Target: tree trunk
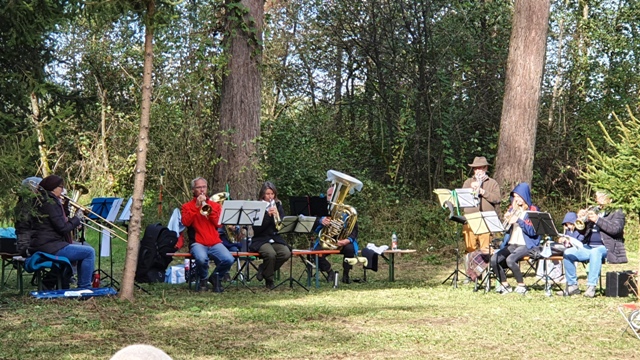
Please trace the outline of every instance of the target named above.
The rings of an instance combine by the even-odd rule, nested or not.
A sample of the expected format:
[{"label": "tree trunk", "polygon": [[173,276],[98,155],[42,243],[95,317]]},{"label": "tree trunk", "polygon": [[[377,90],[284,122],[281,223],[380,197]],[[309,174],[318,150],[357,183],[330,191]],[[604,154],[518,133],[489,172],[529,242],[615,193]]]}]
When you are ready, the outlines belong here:
[{"label": "tree trunk", "polygon": [[[256,197],[258,189],[257,182],[258,176],[256,146],[255,142],[260,133],[261,87],[262,81],[259,67],[261,63],[262,53],[261,49],[264,12],[262,0],[240,0],[240,8],[227,6],[225,48],[227,52],[227,70],[223,79],[221,99],[220,120],[220,130],[218,134],[216,151],[219,158],[214,170],[214,178],[210,189],[213,193],[225,190],[225,185],[229,184],[233,199],[251,199]],[[248,11],[242,16],[238,16],[241,9]],[[244,31],[240,20],[250,31]],[[206,174],[194,174],[195,177]]]},{"label": "tree trunk", "polygon": [[533,165],[539,106],[541,83],[544,63],[550,4],[549,0],[516,0],[514,5],[513,26],[507,63],[506,82],[500,126],[500,135],[497,156],[495,177],[503,189],[511,189],[514,184],[521,182],[531,182],[533,174]]},{"label": "tree trunk", "polygon": [[136,150],[137,156],[134,178],[133,203],[131,209],[131,215],[128,232],[128,243],[120,298],[134,301],[134,281],[138,258],[142,216],[143,199],[146,170],[146,161],[149,129],[150,123],[150,111],[152,91],[153,49],[153,43],[155,4],[155,0],[149,0],[147,3],[147,12],[145,28],[144,59],[141,111],[138,146]]},{"label": "tree trunk", "polygon": [[38,141],[38,147],[41,165],[41,172],[43,178],[49,176],[51,172],[49,163],[48,162],[48,151],[40,117],[40,112],[37,95],[32,92],[30,96],[31,100],[32,110],[32,119],[35,129]]}]

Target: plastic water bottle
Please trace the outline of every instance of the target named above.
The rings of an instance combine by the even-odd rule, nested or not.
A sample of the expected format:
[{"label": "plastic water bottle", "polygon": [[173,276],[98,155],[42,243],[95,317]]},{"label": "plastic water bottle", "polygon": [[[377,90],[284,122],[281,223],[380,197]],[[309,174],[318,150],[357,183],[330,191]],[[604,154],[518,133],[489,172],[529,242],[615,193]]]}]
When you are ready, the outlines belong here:
[{"label": "plastic water bottle", "polygon": [[398,248],[397,236],[395,232],[395,230],[392,234],[392,242],[391,249],[393,250],[397,250]]}]

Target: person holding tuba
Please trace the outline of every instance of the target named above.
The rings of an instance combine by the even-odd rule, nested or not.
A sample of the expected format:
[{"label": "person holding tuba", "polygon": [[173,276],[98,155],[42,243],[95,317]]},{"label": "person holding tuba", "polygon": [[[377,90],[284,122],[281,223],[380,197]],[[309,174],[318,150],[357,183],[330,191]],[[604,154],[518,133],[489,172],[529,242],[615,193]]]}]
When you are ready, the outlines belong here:
[{"label": "person holding tuba", "polygon": [[[357,257],[358,251],[358,245],[357,241],[358,233],[358,225],[356,219],[352,230],[348,237],[342,239],[338,238],[336,244],[340,250],[340,254],[343,254],[344,259]],[[335,272],[332,268],[331,263],[326,259],[326,255],[318,257],[319,270],[327,273],[327,282],[333,282],[335,277]],[[319,233],[324,229],[330,226],[332,222],[332,218],[329,216],[324,216],[317,219],[314,225],[315,231]],[[343,260],[343,272],[341,281],[346,284],[352,283],[349,274],[353,266]],[[330,203],[336,186],[331,186],[327,191],[327,201]],[[323,250],[320,237],[319,236],[314,245],[314,250]]]},{"label": "person holding tuba", "polygon": [[[207,181],[201,176],[191,181],[193,196],[192,200],[182,205],[181,212],[183,226],[187,226],[187,231],[190,241],[190,251],[196,263],[196,270],[199,277],[199,291],[207,291],[207,280],[212,284],[214,292],[222,292],[221,280],[234,263],[235,259],[229,251],[222,243],[218,232],[219,224],[218,224],[222,209],[220,204],[209,199],[207,195]],[[213,273],[208,277],[209,259],[213,260],[216,265]]]},{"label": "person holding tuba", "polygon": [[267,181],[263,183],[258,196],[259,200],[269,203],[266,209],[266,213],[261,226],[253,226],[253,236],[249,249],[254,252],[258,252],[263,260],[262,264],[259,265],[256,277],[258,281],[265,280],[265,285],[268,290],[274,288],[274,273],[285,263],[291,258],[291,250],[287,243],[277,232],[281,220],[284,215],[284,211],[281,203],[278,199],[276,186],[271,182]]},{"label": "person holding tuba", "polygon": [[34,223],[34,233],[29,249],[31,254],[39,251],[66,258],[72,263],[77,261],[78,271],[78,288],[90,288],[95,262],[95,251],[91,246],[72,243],[71,232],[80,226],[85,214],[78,209],[73,217],[69,218],[64,208],[62,194],[64,187],[64,180],[55,174],[46,177],[39,183],[40,195],[37,219]]},{"label": "person holding tuba", "polygon": [[626,263],[627,261],[624,239],[625,216],[621,208],[613,210],[608,209],[612,201],[609,195],[602,191],[597,191],[595,196],[598,207],[579,211],[576,222],[581,225],[577,226],[580,233],[584,234],[583,247],[573,247],[566,249],[563,255],[563,261],[567,283],[566,289],[557,295],[568,296],[581,294],[578,286],[575,262],[589,262],[587,282],[587,288],[583,296],[591,298],[595,297],[597,284],[600,277],[602,262],[605,258],[609,263]]},{"label": "person holding tuba", "polygon": [[[540,236],[536,234],[535,230],[530,219],[528,218],[527,211],[539,211],[538,207],[532,204],[531,197],[530,188],[527,183],[519,183],[513,190],[510,195],[511,205],[504,216],[505,222],[505,228],[508,228],[503,241],[499,250],[493,254],[490,261],[492,269],[496,272],[500,283],[496,288],[497,293],[505,294],[514,292],[525,295],[527,291],[522,273],[519,266],[519,260],[528,255],[531,249],[540,245]],[[511,270],[518,284],[515,290],[510,286],[507,280],[504,268],[506,266]]]}]

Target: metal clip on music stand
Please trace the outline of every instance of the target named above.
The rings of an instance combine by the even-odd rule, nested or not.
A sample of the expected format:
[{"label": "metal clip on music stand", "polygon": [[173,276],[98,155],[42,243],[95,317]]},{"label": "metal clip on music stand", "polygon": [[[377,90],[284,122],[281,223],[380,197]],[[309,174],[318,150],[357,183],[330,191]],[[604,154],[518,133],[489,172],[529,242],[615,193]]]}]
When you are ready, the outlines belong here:
[{"label": "metal clip on music stand", "polygon": [[[219,220],[219,224],[224,226],[229,225],[241,226],[245,229],[247,236],[246,249],[247,253],[251,243],[251,237],[249,236],[248,225],[257,226],[261,225],[263,220],[267,203],[259,201],[228,200],[224,202]],[[238,271],[231,281],[237,281],[238,277],[241,277],[241,283],[252,291],[245,283],[250,280],[248,274],[250,261],[247,257]],[[246,268],[246,275],[243,274]]]},{"label": "metal clip on music stand", "polygon": [[[478,212],[466,215],[466,218],[469,226],[472,232],[477,235],[489,233],[497,233],[505,231],[503,225],[495,211],[486,211],[482,212]],[[486,292],[490,291],[491,277],[496,278],[496,275],[489,262],[484,279],[479,284],[477,278],[474,287],[474,293],[478,290],[479,286],[484,283]]]},{"label": "metal clip on music stand", "polygon": [[[472,194],[470,193],[470,189],[457,189],[452,191],[447,189],[437,189],[433,191],[438,195],[441,206],[449,210],[449,215],[448,219],[451,220],[457,224],[464,225],[466,221],[465,217],[460,215],[459,208],[462,207],[474,207],[473,202],[473,198],[468,196]],[[454,270],[441,284],[444,284],[451,279],[452,286],[457,289],[459,273],[466,277],[468,276],[459,269],[460,255],[459,244],[459,240],[461,233],[461,226],[457,226],[455,237],[456,246],[455,250],[456,256],[456,266]]]},{"label": "metal clip on music stand", "polygon": [[[277,233],[281,235],[292,234],[307,234],[313,232],[313,226],[316,220],[316,217],[298,215],[300,216],[285,216],[282,220],[283,227]],[[293,283],[295,283],[307,291],[310,290],[293,277],[293,256],[289,259],[290,267],[289,278],[284,280],[274,287],[274,289],[285,283],[289,282],[290,288],[293,288]]]}]

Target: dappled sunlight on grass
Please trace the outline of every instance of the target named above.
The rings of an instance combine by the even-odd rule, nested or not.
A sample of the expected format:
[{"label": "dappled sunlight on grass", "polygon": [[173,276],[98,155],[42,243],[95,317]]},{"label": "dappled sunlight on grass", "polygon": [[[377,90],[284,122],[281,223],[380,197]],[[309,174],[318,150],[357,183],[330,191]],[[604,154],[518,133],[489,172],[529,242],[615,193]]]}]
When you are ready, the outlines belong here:
[{"label": "dappled sunlight on grass", "polygon": [[[152,295],[138,294],[134,304],[111,298],[96,298],[85,301],[67,300],[46,301],[11,296],[2,299],[0,330],[4,335],[0,340],[0,359],[107,359],[120,348],[132,343],[146,343],[160,347],[175,359],[420,359],[428,358],[455,359],[472,357],[505,359],[518,358],[530,359],[574,357],[578,354],[587,354],[591,357],[634,358],[638,340],[620,333],[625,323],[616,310],[617,305],[631,300],[598,296],[594,300],[579,296],[570,298],[546,297],[542,290],[532,289],[526,295],[473,292],[473,285],[460,283],[457,289],[441,282],[451,273],[454,265],[427,265],[417,256],[402,258],[395,283],[388,283],[386,267],[370,275],[367,283],[341,284],[336,290],[324,281],[319,289],[312,287],[308,293],[297,286],[290,290],[288,286],[267,293],[258,282],[250,284],[255,293],[241,287],[230,287],[222,294],[196,293],[183,285],[145,285]],[[532,277],[526,277],[529,285],[536,280]]]}]

